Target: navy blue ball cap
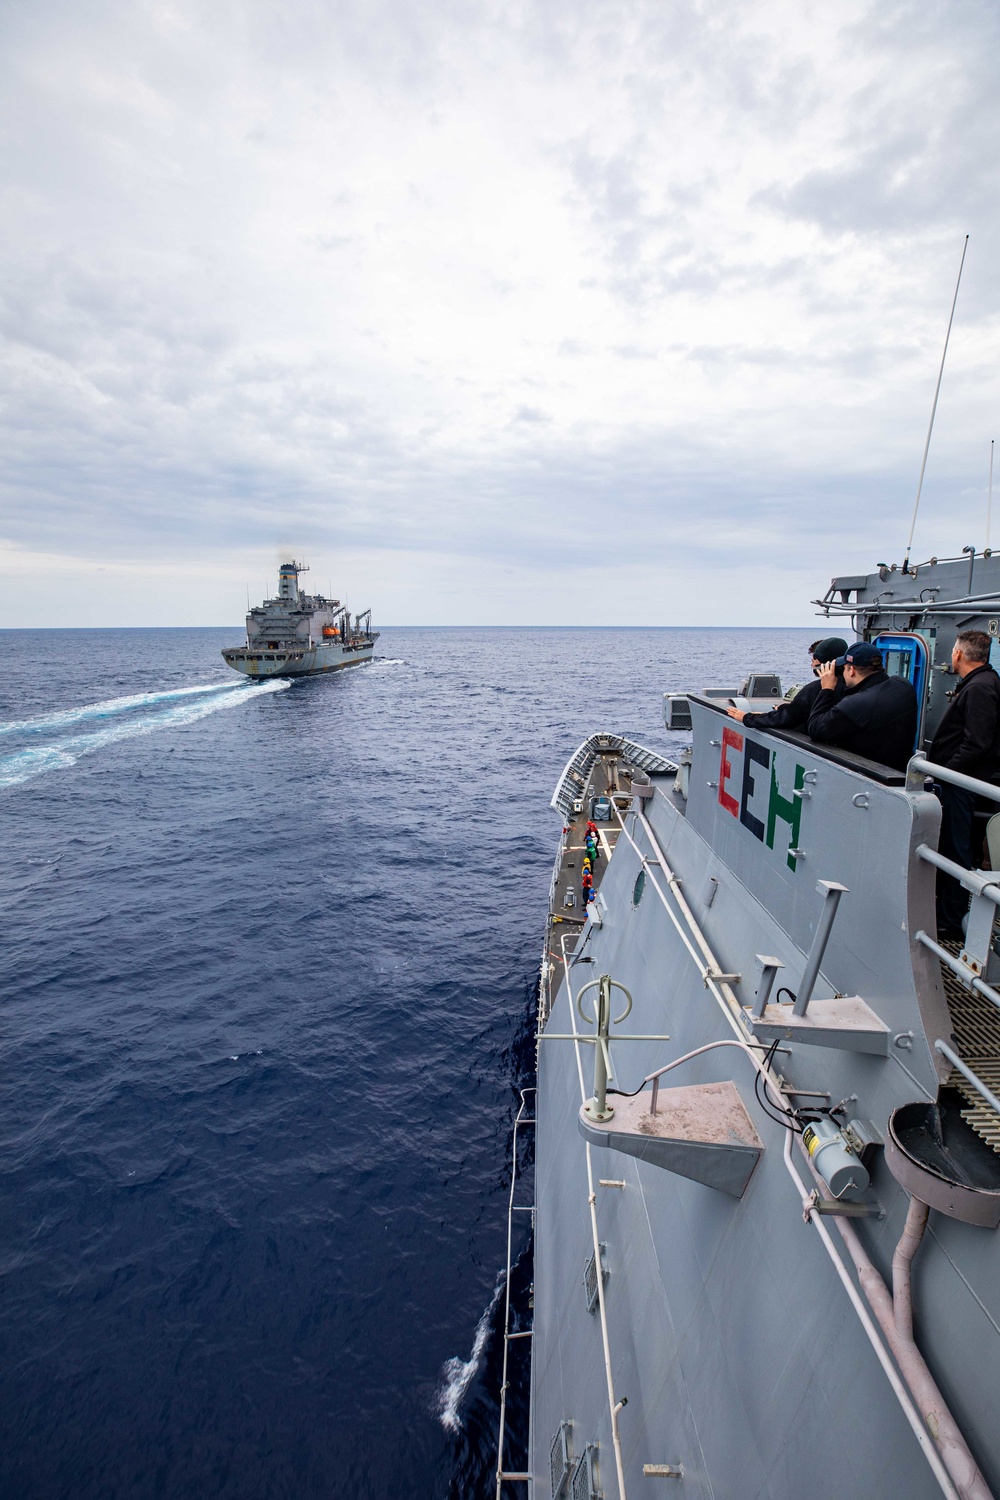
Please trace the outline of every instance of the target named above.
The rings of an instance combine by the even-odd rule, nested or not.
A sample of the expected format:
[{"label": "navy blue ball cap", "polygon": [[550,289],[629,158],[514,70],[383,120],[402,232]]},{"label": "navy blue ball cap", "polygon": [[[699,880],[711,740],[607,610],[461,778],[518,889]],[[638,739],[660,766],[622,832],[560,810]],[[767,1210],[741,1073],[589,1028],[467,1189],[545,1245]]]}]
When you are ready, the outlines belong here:
[{"label": "navy blue ball cap", "polygon": [[842,638],[830,637],[814,642],[810,648],[812,657],[823,664],[836,659],[848,650],[848,642]]},{"label": "navy blue ball cap", "polygon": [[864,642],[857,642],[848,648],[845,654],[835,660],[838,666],[850,665],[864,669],[881,668],[883,664],[881,653],[874,645]]}]

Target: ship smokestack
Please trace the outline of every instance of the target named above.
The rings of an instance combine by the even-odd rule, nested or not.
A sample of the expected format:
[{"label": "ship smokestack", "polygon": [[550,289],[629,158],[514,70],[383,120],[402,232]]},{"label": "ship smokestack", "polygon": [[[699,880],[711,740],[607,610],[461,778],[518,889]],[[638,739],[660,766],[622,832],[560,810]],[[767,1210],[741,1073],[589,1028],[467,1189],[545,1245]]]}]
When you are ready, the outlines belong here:
[{"label": "ship smokestack", "polygon": [[279,571],[279,599],[290,601],[296,605],[299,601],[298,575],[301,570],[298,564],[294,562],[280,564]]}]

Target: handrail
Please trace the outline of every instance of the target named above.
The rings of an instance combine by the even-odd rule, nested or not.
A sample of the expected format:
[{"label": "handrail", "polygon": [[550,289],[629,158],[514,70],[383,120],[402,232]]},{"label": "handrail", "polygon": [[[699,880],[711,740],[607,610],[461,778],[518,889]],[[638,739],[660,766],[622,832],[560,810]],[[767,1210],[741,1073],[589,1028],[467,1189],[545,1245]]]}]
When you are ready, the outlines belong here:
[{"label": "handrail", "polygon": [[922,789],[910,783],[928,775],[934,779],[946,782],[1000,803],[1000,786],[982,780],[931,762],[922,752],[918,751],[910,759],[907,769],[907,789],[912,791]]},{"label": "handrail", "polygon": [[915,851],[919,859],[933,865],[955,879],[974,895],[982,895],[1000,907],[1000,872],[992,871],[988,875],[980,875],[977,871],[963,867],[925,844],[920,844]]},{"label": "handrail", "polygon": [[1000,1009],[1000,993],[984,981],[967,965],[963,964],[961,960],[953,955],[921,929],[914,934],[914,940],[934,953],[967,987],[982,995]]}]

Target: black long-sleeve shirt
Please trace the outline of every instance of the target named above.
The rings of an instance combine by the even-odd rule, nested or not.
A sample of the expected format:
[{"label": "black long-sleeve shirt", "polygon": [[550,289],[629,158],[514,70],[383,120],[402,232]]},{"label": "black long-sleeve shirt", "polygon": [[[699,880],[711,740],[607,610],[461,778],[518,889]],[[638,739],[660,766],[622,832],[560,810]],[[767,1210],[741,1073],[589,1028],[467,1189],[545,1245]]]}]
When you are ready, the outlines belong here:
[{"label": "black long-sleeve shirt", "polygon": [[869,675],[856,685],[847,688],[838,702],[832,691],[821,690],[810,715],[808,733],[817,742],[849,751],[898,770],[904,770],[914,749],[918,712],[916,692],[912,684],[902,678],[890,677],[882,670]]},{"label": "black long-sleeve shirt", "polygon": [[1000,781],[1000,677],[990,664],[983,663],[962,679],[930,745],[929,758],[935,763],[990,782]]},{"label": "black long-sleeve shirt", "polygon": [[[778,704],[774,709],[758,712],[747,712],[742,722],[748,728],[769,729],[767,728],[807,731],[807,724],[818,695],[821,691],[819,681],[815,679],[802,687],[791,700]],[[834,693],[837,702],[845,690],[842,678],[838,676]]]}]

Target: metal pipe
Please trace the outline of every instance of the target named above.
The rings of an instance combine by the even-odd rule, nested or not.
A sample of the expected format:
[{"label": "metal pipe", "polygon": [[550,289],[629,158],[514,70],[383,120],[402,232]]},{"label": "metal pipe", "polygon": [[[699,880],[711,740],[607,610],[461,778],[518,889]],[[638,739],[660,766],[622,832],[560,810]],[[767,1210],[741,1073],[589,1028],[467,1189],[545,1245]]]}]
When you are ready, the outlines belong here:
[{"label": "metal pipe", "polygon": [[820,880],[816,888],[824,893],[824,902],[792,1011],[794,1016],[804,1016],[816,982],[841,898],[848,888],[837,882]]},{"label": "metal pipe", "polygon": [[665,1065],[644,1078],[643,1083],[652,1082],[650,1114],[655,1115],[657,1111],[659,1080],[662,1075],[697,1056],[712,1050],[723,1047],[735,1047],[742,1051],[746,1051],[746,1045],[733,1039],[722,1039],[703,1045]]},{"label": "metal pipe", "polygon": [[1000,786],[989,783],[931,762],[920,752],[916,752],[909,762],[907,769],[907,777],[930,776],[935,779],[947,782],[993,800],[1000,802]]},{"label": "metal pipe", "polygon": [[974,895],[984,895],[1000,907],[1000,878],[993,872],[989,878],[971,869],[963,867],[925,844],[920,844],[915,851],[920,859],[935,866],[958,881]]},{"label": "metal pipe", "polygon": [[1000,992],[984,982],[966,965],[939,944],[921,929],[914,934],[914,940],[926,947],[969,988],[988,999],[1000,1009]]},{"label": "metal pipe", "polygon": [[761,965],[761,976],[758,986],[753,1007],[753,1015],[758,1018],[763,1017],[778,969],[784,967],[782,962],[774,956],[757,954],[755,958],[757,963]]},{"label": "metal pipe", "polygon": [[913,1259],[922,1241],[929,1215],[928,1205],[911,1196],[903,1231],[894,1253],[892,1268],[892,1296],[896,1331],[901,1338],[913,1342],[913,1327],[911,1285],[911,1268]]},{"label": "metal pipe", "polygon": [[[887,1349],[834,1244],[824,1220],[810,1212],[809,1221],[816,1230],[907,1420],[942,1491],[948,1500],[963,1500],[953,1483],[907,1388],[896,1369]],[[809,1195],[792,1159],[792,1131],[787,1129],[783,1157],[784,1163],[798,1191],[805,1211],[809,1210]],[[843,1235],[844,1221],[838,1217],[836,1222]],[[870,1265],[858,1241],[861,1258]]]},{"label": "metal pipe", "polygon": [[850,1221],[837,1218],[837,1227],[854,1263],[860,1284],[890,1347],[892,1353],[930,1431],[934,1436],[938,1450],[961,1500],[993,1500],[992,1494],[966,1441],[912,1337],[900,1332],[897,1327],[893,1299],[882,1277],[867,1255]]}]

